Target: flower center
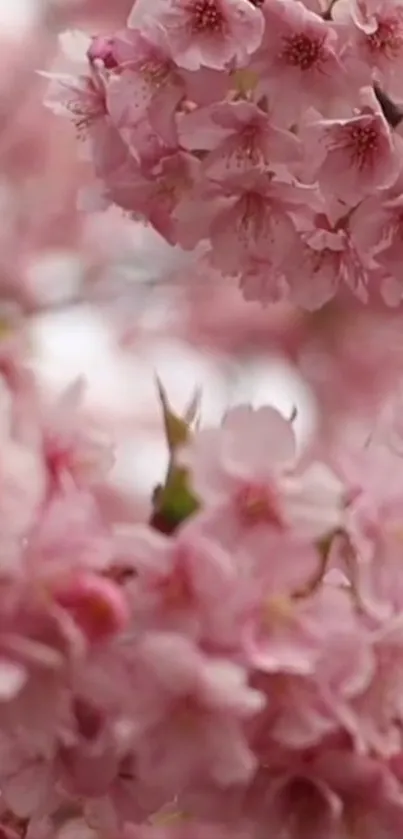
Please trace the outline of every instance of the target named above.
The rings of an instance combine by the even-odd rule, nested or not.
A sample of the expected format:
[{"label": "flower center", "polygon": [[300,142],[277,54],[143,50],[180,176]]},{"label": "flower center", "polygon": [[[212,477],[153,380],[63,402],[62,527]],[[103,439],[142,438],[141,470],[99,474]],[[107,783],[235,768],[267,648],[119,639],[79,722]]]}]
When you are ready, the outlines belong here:
[{"label": "flower center", "polygon": [[399,21],[395,18],[379,21],[377,30],[373,33],[367,36],[367,44],[371,52],[376,53],[384,53],[389,58],[393,58],[397,56],[401,50],[403,45],[402,29]]},{"label": "flower center", "polygon": [[222,33],[224,22],[224,16],[216,1],[218,0],[196,0],[189,6],[189,11],[191,15],[191,26],[193,34],[207,33]]},{"label": "flower center", "polygon": [[265,485],[255,484],[249,484],[242,487],[239,491],[236,498],[236,506],[241,518],[245,525],[250,526],[263,523],[273,526],[280,529],[284,527],[284,521],[280,505],[279,499],[274,491]]},{"label": "flower center", "polygon": [[155,61],[149,59],[140,63],[138,70],[141,74],[146,82],[152,87],[159,89],[165,85],[168,81],[171,69],[167,63]]},{"label": "flower center", "polygon": [[376,129],[373,125],[354,125],[349,128],[348,146],[350,150],[353,161],[361,170],[371,163],[378,147],[378,133]]},{"label": "flower center", "polygon": [[322,39],[311,37],[303,33],[299,33],[289,38],[284,38],[285,44],[281,57],[284,60],[292,67],[296,67],[304,71],[312,68],[319,61],[322,51]]}]

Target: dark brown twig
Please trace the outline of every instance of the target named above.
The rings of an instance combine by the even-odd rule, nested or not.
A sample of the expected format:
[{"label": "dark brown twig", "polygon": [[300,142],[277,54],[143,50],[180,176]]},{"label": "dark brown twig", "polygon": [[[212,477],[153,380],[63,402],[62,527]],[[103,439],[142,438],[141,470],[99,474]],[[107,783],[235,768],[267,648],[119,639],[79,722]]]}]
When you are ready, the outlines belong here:
[{"label": "dark brown twig", "polygon": [[397,128],[403,118],[403,109],[394,103],[376,82],[373,89],[378,102],[382,110],[384,116],[390,127],[393,129]]}]

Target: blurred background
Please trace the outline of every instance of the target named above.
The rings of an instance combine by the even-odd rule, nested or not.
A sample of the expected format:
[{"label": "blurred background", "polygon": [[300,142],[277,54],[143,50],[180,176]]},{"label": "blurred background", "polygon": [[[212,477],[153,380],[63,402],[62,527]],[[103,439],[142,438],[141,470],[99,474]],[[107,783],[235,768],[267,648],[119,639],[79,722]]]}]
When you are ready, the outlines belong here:
[{"label": "blurred background", "polygon": [[202,423],[217,422],[228,406],[247,400],[257,405],[269,402],[290,416],[297,409],[296,425],[301,436],[308,434],[315,417],[314,401],[281,350],[283,324],[290,333],[289,313],[277,308],[275,313],[241,300],[237,289],[216,285],[212,277],[195,276],[190,279],[186,261],[151,231],[110,210],[104,214],[88,214],[77,211],[77,189],[89,176],[71,125],[42,107],[47,83],[36,71],[53,68],[58,58],[58,34],[66,28],[82,27],[90,34],[123,24],[130,2],[119,0],[0,0],[1,64],[0,87],[0,267],[1,303],[6,324],[24,322],[24,339],[29,341],[30,363],[37,372],[42,386],[54,394],[82,375],[87,382],[83,420],[102,422],[118,440],[116,464],[110,481],[129,502],[132,492],[146,498],[164,473],[167,459],[154,377],[159,376],[174,408],[182,410],[198,387],[202,393]]}]

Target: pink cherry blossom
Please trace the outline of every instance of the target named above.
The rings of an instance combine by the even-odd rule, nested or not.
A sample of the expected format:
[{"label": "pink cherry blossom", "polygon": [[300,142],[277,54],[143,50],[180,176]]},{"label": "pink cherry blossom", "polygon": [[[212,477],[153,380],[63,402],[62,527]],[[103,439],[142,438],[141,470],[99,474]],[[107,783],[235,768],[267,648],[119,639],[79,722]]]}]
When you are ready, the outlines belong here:
[{"label": "pink cherry blossom", "polygon": [[377,265],[364,248],[355,241],[355,218],[347,216],[338,221],[333,227],[325,216],[319,214],[316,218],[314,227],[303,232],[301,237],[298,260],[295,259],[295,252],[285,268],[285,273],[294,301],[307,309],[318,309],[333,298],[341,286],[349,290],[361,301],[368,301],[370,292],[377,280]]},{"label": "pink cherry blossom", "polygon": [[106,117],[105,102],[105,92],[101,81],[96,72],[91,76],[83,76],[77,81],[74,76],[59,75],[52,78],[52,83],[46,101],[57,113],[65,113],[72,121],[79,136],[85,136],[98,121],[102,121]]},{"label": "pink cherry blossom", "polygon": [[278,770],[269,809],[266,804],[266,817],[271,818],[272,823],[282,829],[286,824],[288,831],[286,835],[293,839],[305,834],[316,838],[325,835],[335,839],[346,834],[346,830],[353,829],[358,839],[363,839],[367,836],[373,839],[380,835],[391,836],[400,829],[399,789],[391,772],[381,766],[373,759],[356,755],[340,744],[327,744],[312,761],[308,755],[303,757],[296,773],[290,772],[285,759],[282,773]]},{"label": "pink cherry blossom", "polygon": [[403,55],[403,13],[401,4],[384,0],[376,5],[371,2],[353,2],[348,4],[343,0],[335,5],[335,18],[348,28],[348,39],[352,48],[351,56],[355,62],[361,64],[361,69],[364,79],[373,76],[381,83],[392,96],[399,95],[400,86],[399,79]]},{"label": "pink cherry blossom", "polygon": [[386,277],[382,291],[385,300],[389,303],[388,290],[392,290],[391,305],[399,304],[402,296],[399,267],[400,262],[402,209],[400,195],[400,177],[391,190],[382,191],[377,198],[370,196],[357,208],[352,220],[354,228],[354,235],[361,252],[365,249],[373,254],[373,258]]},{"label": "pink cherry blossom", "polygon": [[72,579],[61,580],[56,583],[55,589],[52,593],[56,602],[69,612],[90,641],[103,639],[121,631],[128,622],[128,611],[124,598],[117,587],[111,582],[87,575],[83,575]]},{"label": "pink cherry blossom", "polygon": [[[226,517],[226,529],[230,529],[230,522],[236,527],[250,528],[262,523],[268,527],[282,531],[292,527],[303,536],[318,537],[339,526],[342,514],[341,486],[332,474],[319,464],[314,464],[305,471],[299,470],[295,448],[295,440],[292,425],[275,410],[267,407],[255,411],[246,405],[232,410],[225,416],[221,430],[207,429],[198,433],[189,449],[183,455],[184,462],[191,469],[192,483],[197,494],[211,510],[223,503]],[[261,451],[267,451],[267,456],[263,459]]]},{"label": "pink cherry blossom", "polygon": [[[135,218],[147,219],[153,226],[156,231],[172,244],[182,241],[182,230],[180,216],[183,208],[187,206],[189,194],[198,175],[199,161],[183,151],[168,153],[158,155],[159,159],[152,165],[148,171],[132,162],[118,170],[111,176],[108,190],[110,198]],[[158,171],[158,180],[155,179]]]},{"label": "pink cherry blossom", "polygon": [[401,636],[401,627],[399,621],[392,625],[387,625],[375,633],[374,649],[376,665],[372,679],[367,688],[356,699],[353,703],[350,725],[350,731],[355,740],[357,750],[363,753],[370,753],[389,759],[393,759],[401,753],[401,739],[400,722],[402,714],[401,702],[399,640]]},{"label": "pink cherry blossom", "polygon": [[349,207],[354,207],[360,199],[372,193],[375,189],[393,185],[399,173],[400,162],[393,138],[385,121],[381,114],[368,108],[364,108],[361,113],[348,119],[336,120],[321,120],[315,127],[318,140],[317,177],[324,194],[343,201]]},{"label": "pink cherry blossom", "polygon": [[[174,539],[155,533],[149,528],[139,526],[126,533],[128,558],[133,566],[136,575],[130,586],[130,598],[135,614],[135,621],[140,626],[150,626],[180,630],[196,638],[208,639],[211,644],[227,643],[231,633],[235,633],[235,621],[242,608],[242,600],[237,586],[238,568],[224,549],[212,540],[207,538],[199,527],[189,522]],[[224,615],[221,608],[222,600],[234,598],[234,611]],[[247,591],[244,600],[248,603]]]},{"label": "pink cherry blossom", "polygon": [[266,24],[263,44],[254,63],[257,71],[261,76],[261,89],[267,91],[274,104],[275,111],[291,121],[301,113],[305,107],[321,107],[331,98],[346,94],[346,80],[343,67],[338,54],[338,40],[335,30],[317,14],[307,10],[300,2],[285,3],[280,0],[266,0],[263,11]]},{"label": "pink cherry blossom", "polygon": [[[351,703],[369,688],[375,669],[371,645],[364,628],[357,622],[347,591],[326,584],[319,594],[306,603],[290,602],[287,609],[276,608],[276,601],[267,604],[266,620],[250,638],[249,652],[258,671],[265,675],[257,678],[257,684],[273,697],[263,714],[261,726],[266,726],[276,742],[288,748],[309,748],[330,734],[348,728],[352,718]],[[352,637],[355,637],[354,649],[350,646]]]},{"label": "pink cherry blossom", "polygon": [[[225,661],[204,655],[184,637],[168,633],[148,635],[140,646],[139,653],[146,669],[145,684],[150,679],[160,695],[160,712],[151,729],[147,730],[136,748],[139,770],[143,777],[156,780],[171,794],[192,777],[210,777],[223,786],[244,781],[250,777],[254,769],[255,762],[242,729],[243,722],[259,711],[264,703],[264,697],[246,685],[246,675],[242,668]],[[175,743],[174,760],[172,750]]]},{"label": "pink cherry blossom", "polygon": [[[260,615],[247,626],[245,644],[247,652],[258,671],[270,674],[284,674],[297,677],[296,686],[304,687],[302,678],[313,677],[312,681],[335,679],[341,674],[346,680],[343,684],[343,690],[349,682],[353,694],[368,685],[374,670],[371,646],[369,640],[357,621],[347,592],[329,584],[309,598],[290,597],[285,590],[268,590],[260,606]],[[343,653],[344,645],[348,637],[356,638],[355,654],[348,665]],[[323,650],[332,647],[335,656],[327,673]],[[342,658],[347,666],[344,673],[338,670]],[[298,552],[298,547],[290,544],[290,551]],[[318,694],[316,698],[319,707],[320,702]],[[347,672],[351,681],[347,682]],[[339,655],[339,666],[336,661]],[[328,619],[323,621],[327,613]],[[288,736],[285,730],[283,736]]]},{"label": "pink cherry blossom", "polygon": [[234,102],[214,105],[207,109],[199,109],[184,116],[180,123],[180,135],[181,143],[191,150],[195,149],[209,152],[203,160],[203,169],[211,178],[224,177],[256,169],[269,170],[272,164],[284,162],[289,163],[299,158],[301,151],[299,141],[293,134],[275,126],[269,119],[268,115],[254,104],[246,102]]},{"label": "pink cherry blossom", "polygon": [[[213,264],[224,272],[237,275],[241,264],[247,266],[257,260],[267,261],[268,265],[280,269],[285,255],[294,244],[297,234],[291,215],[292,208],[301,211],[306,201],[305,212],[309,213],[309,204],[315,201],[313,190],[294,183],[283,182],[271,172],[260,174],[258,170],[252,170],[201,186],[181,209],[179,221],[180,236],[179,241],[187,249],[209,236],[212,246],[211,260]],[[237,235],[234,243],[234,230]]]},{"label": "pink cherry blossom", "polygon": [[172,137],[172,129],[170,125],[172,115],[184,94],[184,84],[174,63],[170,57],[167,49],[149,41],[136,30],[126,30],[112,45],[111,49],[117,72],[113,73],[108,81],[106,93],[108,110],[116,126],[129,129],[144,119],[148,119],[153,127],[160,133],[163,138]]},{"label": "pink cherry blossom", "polygon": [[[86,39],[73,39],[73,57],[70,56],[71,45],[68,39],[66,44],[67,58],[64,62],[70,72],[60,72],[56,66],[53,72],[45,74],[51,79],[46,98],[46,105],[57,114],[65,115],[72,122],[78,137],[85,143],[84,152],[96,160],[96,166],[101,172],[118,167],[125,158],[125,149],[116,129],[109,118],[106,100],[107,71],[101,61],[89,62],[88,71],[83,61],[82,50],[91,43]],[[78,75],[72,75],[75,69]]]},{"label": "pink cherry blossom", "polygon": [[264,28],[264,20],[261,12],[246,0],[169,0],[165,2],[157,1],[150,10],[149,4],[142,2],[136,4],[129,19],[129,26],[140,27],[153,39],[160,36],[161,31],[165,37],[173,58],[180,67],[189,70],[196,70],[203,66],[218,70],[226,67],[233,61],[242,66],[259,46],[262,39]]},{"label": "pink cherry blossom", "polygon": [[100,480],[105,473],[113,466],[113,459],[112,444],[102,433],[102,429],[80,428],[83,418],[82,410],[80,415],[85,387],[80,379],[70,387],[61,396],[53,407],[45,406],[47,415],[44,419],[44,450],[48,472],[51,480],[60,481],[66,473],[70,474],[77,483]]},{"label": "pink cherry blossom", "polygon": [[[33,28],[12,40],[3,32],[0,83],[0,441],[0,833],[6,839],[254,839],[271,832],[275,839],[397,839],[403,835],[402,555],[402,165],[403,155],[402,8],[400,0],[140,0],[96,4],[91,0],[44,0]],[[54,318],[63,325],[66,304],[95,317],[114,361],[88,364],[89,387],[64,371],[60,388],[37,353],[36,336]],[[290,376],[290,397],[260,390],[260,372],[275,380]],[[72,366],[86,368],[72,326],[67,337]],[[177,364],[170,385],[170,354]],[[86,32],[70,31],[79,19]]]}]

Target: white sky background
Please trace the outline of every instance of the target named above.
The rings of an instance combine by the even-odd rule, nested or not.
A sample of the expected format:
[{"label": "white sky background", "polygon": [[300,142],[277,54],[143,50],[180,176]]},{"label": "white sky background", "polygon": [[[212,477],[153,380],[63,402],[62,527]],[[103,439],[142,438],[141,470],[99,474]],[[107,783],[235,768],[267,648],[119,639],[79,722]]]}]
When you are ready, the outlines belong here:
[{"label": "white sky background", "polygon": [[[203,386],[203,419],[208,422],[217,421],[227,406],[226,383],[210,360],[175,343],[156,346],[148,361],[118,361],[111,352],[111,343],[105,325],[95,312],[84,309],[46,318],[35,330],[41,371],[46,379],[58,388],[80,374],[86,375],[89,383],[89,397],[95,403],[120,406],[123,414],[132,405],[144,403],[154,399],[157,410],[153,375],[158,372],[176,408],[180,408],[187,403],[196,386]],[[288,416],[297,405],[299,415],[297,425],[302,435],[312,423],[312,408],[304,390],[287,369],[258,361],[239,377],[231,396],[231,404],[250,400],[255,406],[270,402]],[[125,486],[132,480],[133,463],[144,487],[153,487],[160,478],[165,462],[163,440],[159,445],[151,438],[142,440],[140,457],[138,442],[127,443],[117,468],[117,480]],[[33,20],[42,0],[0,0],[0,25],[2,33],[16,34]]]},{"label": "white sky background", "polygon": [[41,0],[0,0],[0,17],[1,27],[3,32],[8,30],[11,32],[16,31],[21,27],[29,25],[29,21],[33,19],[37,9],[40,4]]}]

